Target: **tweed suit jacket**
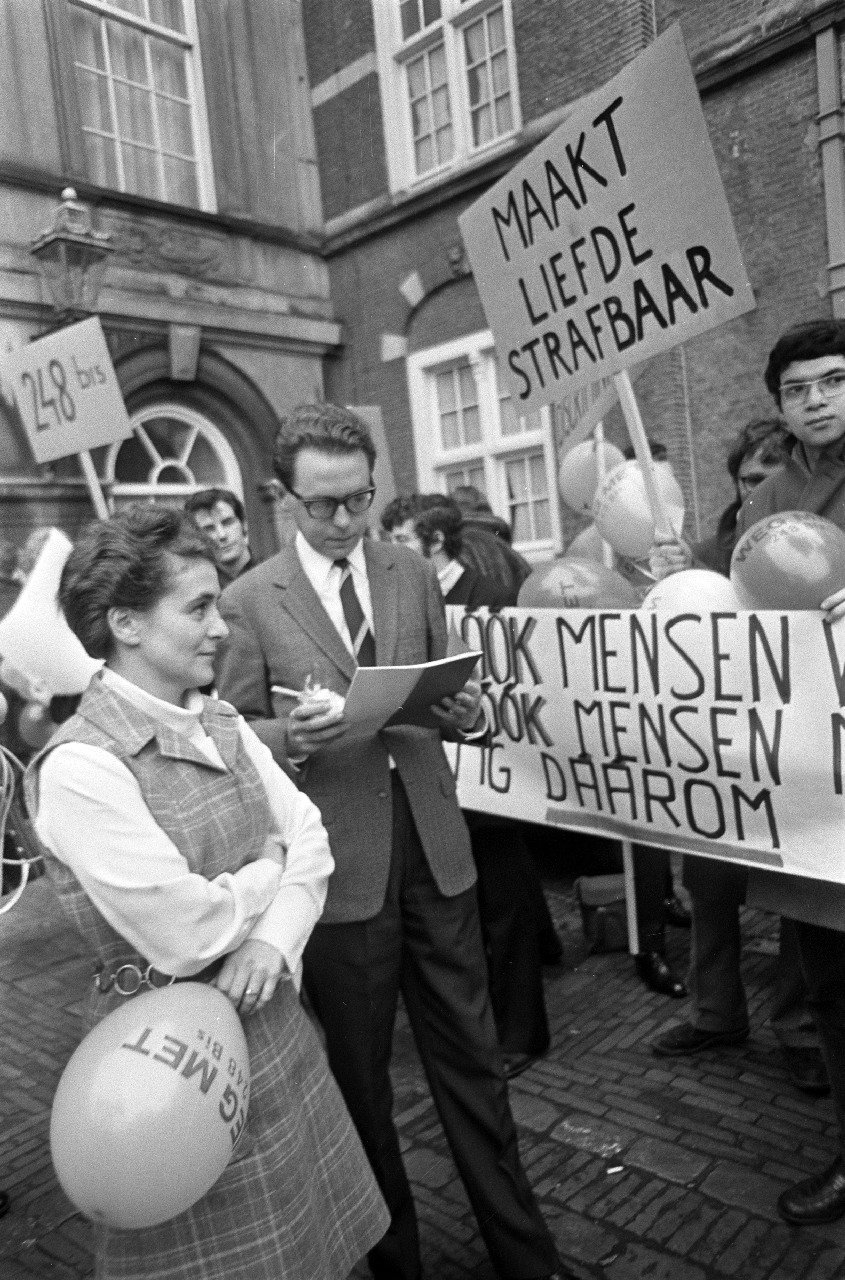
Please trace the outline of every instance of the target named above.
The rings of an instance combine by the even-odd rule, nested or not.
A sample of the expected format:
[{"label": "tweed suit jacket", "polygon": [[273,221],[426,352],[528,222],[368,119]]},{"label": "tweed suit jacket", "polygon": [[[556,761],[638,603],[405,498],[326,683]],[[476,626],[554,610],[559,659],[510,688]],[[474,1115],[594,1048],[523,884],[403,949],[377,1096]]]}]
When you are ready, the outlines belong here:
[{"label": "tweed suit jacket", "polygon": [[[365,920],[376,914],[383,905],[391,856],[392,836],[392,796],[389,761],[393,759],[406,791],[422,846],[439,891],[450,897],[468,889],[476,882],[468,832],[456,798],[454,781],[438,732],[409,726],[382,730],[376,735],[348,740],[345,736],[310,757],[293,777],[320,809],[336,864],[330,881],[323,922]],[[293,545],[236,580],[221,594],[220,609],[231,631],[218,660],[217,682],[220,696],[237,707],[283,767],[287,764],[285,703],[274,709],[270,685],[301,689],[309,675],[345,696],[356,665],[306,575]],[[446,654],[447,630],[441,593],[432,567],[407,548],[365,540],[364,548],[373,609],[377,664],[404,665],[440,658]]]}]

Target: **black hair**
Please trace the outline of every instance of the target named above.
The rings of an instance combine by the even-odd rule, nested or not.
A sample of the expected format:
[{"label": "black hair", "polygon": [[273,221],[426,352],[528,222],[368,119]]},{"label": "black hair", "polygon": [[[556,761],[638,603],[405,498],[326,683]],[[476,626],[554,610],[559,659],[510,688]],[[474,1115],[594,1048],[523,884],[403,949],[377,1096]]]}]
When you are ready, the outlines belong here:
[{"label": "black hair", "polygon": [[420,508],[421,495],[414,493],[397,495],[386,504],[380,516],[380,522],[385,531],[390,532],[395,528],[409,520],[414,518]]},{"label": "black hair", "polygon": [[818,359],[825,356],[839,355],[845,357],[845,320],[833,319],[817,319],[790,328],[778,339],[769,356],[764,375],[765,384],[779,406],[781,405],[780,384],[783,371],[792,362]]},{"label": "black hair", "polygon": [[[441,501],[430,501],[422,505],[413,519],[415,530],[426,552],[435,544],[437,534],[442,535],[444,552],[451,559],[459,558],[463,544],[462,528],[463,524],[462,514],[457,504],[444,502],[440,494]],[[424,499],[430,495],[421,495]]]},{"label": "black hair", "polygon": [[184,511],[192,515],[199,511],[211,511],[219,501],[230,506],[242,526],[246,525],[245,507],[241,499],[229,489],[221,487],[210,487],[199,491],[189,496],[184,503]]},{"label": "black hair", "polygon": [[83,529],[64,566],[59,585],[58,601],[71,629],[92,658],[109,658],[114,651],[114,639],[108,621],[108,611],[116,606],[148,611],[167,593],[172,570],[171,557],[204,559],[214,565],[214,555],[190,515],[171,507],[135,504],[106,521],[92,521]]},{"label": "black hair", "polygon": [[287,490],[292,486],[296,458],[301,449],[310,448],[336,455],[350,454],[361,451],[365,454],[371,473],[376,459],[376,449],[368,425],[351,410],[326,402],[299,405],[283,418],[274,443],[273,460],[275,473]]},{"label": "black hair", "polygon": [[781,462],[785,458],[787,440],[789,433],[785,423],[777,418],[755,419],[746,424],[737,435],[728,454],[727,467],[732,479],[736,481],[742,463],[747,457],[760,453],[762,463]]}]

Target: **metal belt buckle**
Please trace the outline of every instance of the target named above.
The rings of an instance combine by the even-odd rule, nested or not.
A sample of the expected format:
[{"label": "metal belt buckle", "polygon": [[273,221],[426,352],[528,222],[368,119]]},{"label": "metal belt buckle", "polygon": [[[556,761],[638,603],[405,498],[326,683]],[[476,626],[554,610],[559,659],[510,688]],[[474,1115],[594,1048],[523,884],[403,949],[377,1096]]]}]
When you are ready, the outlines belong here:
[{"label": "metal belt buckle", "polygon": [[142,970],[137,964],[126,962],[112,972],[105,967],[95,974],[95,984],[100,993],[106,993],[113,988],[121,996],[128,997],[137,993],[143,985],[151,989],[162,989],[175,983],[175,976],[162,973],[149,964]]}]

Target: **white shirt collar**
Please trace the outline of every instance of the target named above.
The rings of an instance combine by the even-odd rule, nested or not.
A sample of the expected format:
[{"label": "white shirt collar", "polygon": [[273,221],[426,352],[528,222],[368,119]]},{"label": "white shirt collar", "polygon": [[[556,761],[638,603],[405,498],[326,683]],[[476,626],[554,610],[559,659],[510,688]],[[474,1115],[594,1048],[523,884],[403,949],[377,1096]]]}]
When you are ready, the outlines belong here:
[{"label": "white shirt collar", "polygon": [[442,594],[445,596],[453,588],[463,575],[466,567],[458,561],[453,559],[449,561],[445,567],[437,570],[437,575]]},{"label": "white shirt collar", "polygon": [[[317,551],[307,542],[300,530],[296,531],[295,548],[303,568],[319,595],[323,593],[330,583],[332,571],[335,569],[337,562]],[[347,557],[354,572],[366,578],[367,574],[362,538],[352,550]]]},{"label": "white shirt collar", "polygon": [[106,686],[125,698],[151,717],[163,722],[180,732],[187,733],[194,724],[198,723],[203,704],[202,696],[196,691],[191,691],[187,697],[187,704],[184,708],[158,698],[106,666],[102,671],[102,678]]}]

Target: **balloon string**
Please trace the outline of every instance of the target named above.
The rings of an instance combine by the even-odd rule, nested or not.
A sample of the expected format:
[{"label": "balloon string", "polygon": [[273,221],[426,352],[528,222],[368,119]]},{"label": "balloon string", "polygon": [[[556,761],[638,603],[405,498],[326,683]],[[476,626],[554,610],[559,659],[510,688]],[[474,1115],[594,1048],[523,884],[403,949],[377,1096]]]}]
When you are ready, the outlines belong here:
[{"label": "balloon string", "polygon": [[8,817],[14,799],[18,781],[23,776],[24,768],[22,762],[8,749],[0,744],[0,866],[10,865],[20,867],[20,882],[13,892],[0,906],[0,916],[12,909],[19,900],[29,880],[32,869],[36,864],[43,862],[42,855],[14,857],[5,854],[5,840]]}]

